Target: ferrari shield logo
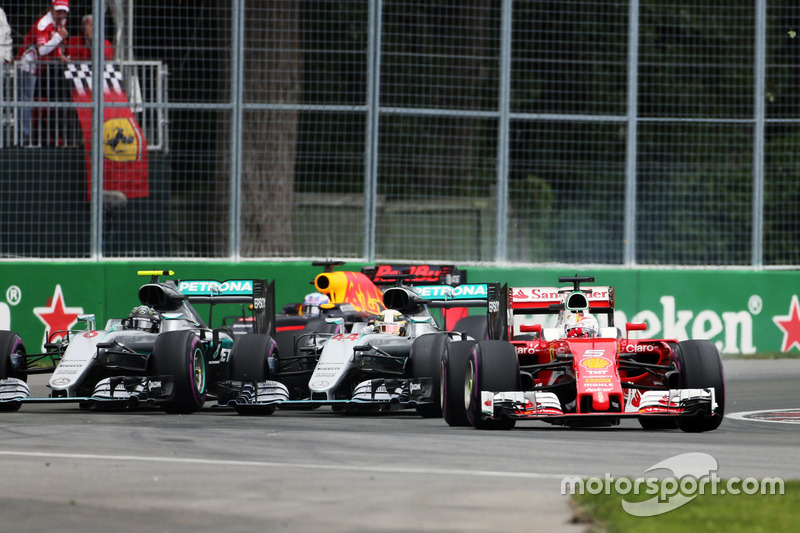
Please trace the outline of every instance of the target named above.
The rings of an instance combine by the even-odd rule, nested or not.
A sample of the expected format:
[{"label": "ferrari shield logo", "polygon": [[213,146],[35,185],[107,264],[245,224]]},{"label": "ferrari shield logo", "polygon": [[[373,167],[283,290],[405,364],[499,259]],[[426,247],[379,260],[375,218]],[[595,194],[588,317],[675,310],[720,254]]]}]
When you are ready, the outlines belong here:
[{"label": "ferrari shield logo", "polygon": [[138,160],[140,156],[140,147],[141,145],[137,128],[131,122],[130,118],[115,118],[106,121],[104,124],[103,139],[104,148],[103,150],[105,158],[119,162],[129,162]]}]

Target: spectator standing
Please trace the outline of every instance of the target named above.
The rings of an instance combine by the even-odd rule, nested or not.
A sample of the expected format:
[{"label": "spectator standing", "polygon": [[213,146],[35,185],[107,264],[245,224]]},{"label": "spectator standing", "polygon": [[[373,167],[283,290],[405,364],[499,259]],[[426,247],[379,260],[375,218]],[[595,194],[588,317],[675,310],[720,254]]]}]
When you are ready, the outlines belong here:
[{"label": "spectator standing", "polygon": [[[51,60],[59,60],[65,63],[68,59],[62,50],[62,44],[69,34],[66,29],[67,17],[69,10],[69,0],[52,0],[50,8],[41,18],[36,21],[28,33],[24,37],[20,55],[20,80],[19,89],[21,102],[33,102],[37,78],[41,73],[41,67],[36,61]],[[31,146],[31,107],[24,107],[21,112],[22,118],[22,142],[24,146]]]},{"label": "spectator standing", "polygon": [[[66,54],[71,60],[78,61],[91,61],[92,56],[93,18],[92,14],[86,14],[81,21],[81,30],[80,34],[69,38],[66,48]],[[104,43],[104,58],[107,62],[113,60],[113,48],[111,44],[107,39],[103,39]]]}]

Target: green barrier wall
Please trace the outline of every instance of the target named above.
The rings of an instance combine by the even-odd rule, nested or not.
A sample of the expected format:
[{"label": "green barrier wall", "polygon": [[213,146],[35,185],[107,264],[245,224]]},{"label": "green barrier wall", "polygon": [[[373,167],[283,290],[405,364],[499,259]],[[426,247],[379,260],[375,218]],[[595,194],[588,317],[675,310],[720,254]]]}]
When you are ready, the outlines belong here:
[{"label": "green barrier wall", "polygon": [[[800,290],[800,271],[633,270],[607,269],[592,270],[466,267],[469,282],[500,282],[515,286],[556,286],[558,275],[595,275],[597,285],[614,285],[616,290],[617,324],[627,321],[647,321],[647,336],[682,339],[705,338],[713,340],[724,354],[746,354],[772,352],[800,353],[800,310],[797,303]],[[21,333],[30,353],[40,349],[48,326],[57,329],[70,327],[79,313],[94,313],[101,327],[108,318],[124,317],[137,302],[138,287],[150,280],[136,275],[139,269],[173,269],[176,279],[225,279],[262,277],[276,281],[278,307],[299,301],[314,288],[308,283],[322,270],[305,262],[258,263],[176,262],[157,264],[150,262],[76,263],[0,262],[0,329],[10,329]],[[363,264],[350,262],[345,269],[359,270]]]}]

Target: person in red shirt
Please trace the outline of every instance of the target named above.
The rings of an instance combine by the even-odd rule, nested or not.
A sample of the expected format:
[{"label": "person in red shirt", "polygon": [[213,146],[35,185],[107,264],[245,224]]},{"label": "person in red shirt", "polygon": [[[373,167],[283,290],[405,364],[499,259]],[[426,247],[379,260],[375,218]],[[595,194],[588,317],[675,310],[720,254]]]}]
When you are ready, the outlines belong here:
[{"label": "person in red shirt", "polygon": [[[37,78],[41,73],[42,68],[38,61],[57,60],[64,62],[68,60],[61,47],[68,34],[66,26],[69,9],[69,0],[52,0],[49,10],[36,22],[25,36],[20,51],[20,100],[24,102],[33,102]],[[31,124],[31,107],[23,107],[21,111],[22,117],[21,126],[22,132],[22,142],[24,146],[30,146]]]},{"label": "person in red shirt", "polygon": [[[66,54],[71,60],[78,61],[91,61],[92,54],[93,18],[92,14],[86,14],[81,21],[81,33],[68,39],[66,49]],[[113,48],[110,42],[104,38],[104,59],[107,61],[113,61]]]}]

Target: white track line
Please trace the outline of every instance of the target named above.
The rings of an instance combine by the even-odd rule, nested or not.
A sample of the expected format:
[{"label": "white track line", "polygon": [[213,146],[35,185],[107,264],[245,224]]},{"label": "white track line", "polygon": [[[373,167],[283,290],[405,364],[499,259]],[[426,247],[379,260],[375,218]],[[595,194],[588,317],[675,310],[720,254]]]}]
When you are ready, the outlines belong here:
[{"label": "white track line", "polygon": [[531,472],[514,472],[479,470],[440,469],[432,468],[402,468],[379,466],[336,465],[304,463],[290,463],[189,458],[132,456],[123,455],[75,454],[68,453],[30,452],[7,450],[0,450],[0,456],[35,457],[50,459],[68,459],[102,461],[166,463],[196,464],[200,465],[286,468],[381,473],[439,475],[535,479],[544,479],[561,480],[565,478],[584,477],[571,474],[550,474]]}]

